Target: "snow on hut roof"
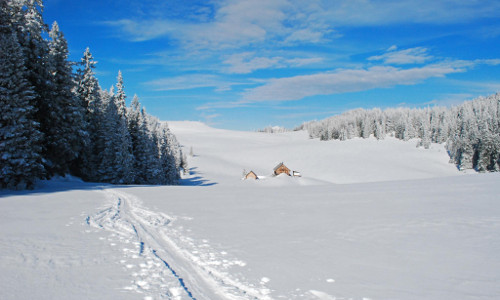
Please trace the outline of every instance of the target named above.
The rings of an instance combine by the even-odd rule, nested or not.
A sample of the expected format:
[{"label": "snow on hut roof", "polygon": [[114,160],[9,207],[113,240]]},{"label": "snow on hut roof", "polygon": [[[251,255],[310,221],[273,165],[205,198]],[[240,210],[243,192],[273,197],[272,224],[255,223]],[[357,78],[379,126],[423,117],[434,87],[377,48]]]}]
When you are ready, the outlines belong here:
[{"label": "snow on hut roof", "polygon": [[274,171],[275,171],[281,167],[281,166],[285,166],[287,168],[282,161],[281,163],[276,166],[273,170]]}]

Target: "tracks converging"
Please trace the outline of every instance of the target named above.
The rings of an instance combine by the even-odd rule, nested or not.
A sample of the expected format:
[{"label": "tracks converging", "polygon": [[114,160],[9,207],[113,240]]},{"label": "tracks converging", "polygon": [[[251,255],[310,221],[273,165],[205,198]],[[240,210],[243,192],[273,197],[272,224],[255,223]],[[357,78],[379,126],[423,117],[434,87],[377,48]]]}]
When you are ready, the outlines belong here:
[{"label": "tracks converging", "polygon": [[91,216],[87,216],[85,220],[87,225],[110,233],[110,240],[114,246],[118,240],[125,245],[135,245],[134,249],[125,248],[121,250],[127,256],[121,262],[125,264],[126,268],[133,270],[138,266],[142,269],[138,272],[133,272],[134,278],[132,286],[126,288],[162,299],[263,299],[271,299],[268,295],[257,288],[244,284],[222,271],[215,268],[199,257],[195,257],[190,249],[184,249],[170,237],[184,238],[169,225],[174,218],[160,212],[155,212],[141,207],[141,200],[130,194],[113,189],[104,189],[109,205]]}]

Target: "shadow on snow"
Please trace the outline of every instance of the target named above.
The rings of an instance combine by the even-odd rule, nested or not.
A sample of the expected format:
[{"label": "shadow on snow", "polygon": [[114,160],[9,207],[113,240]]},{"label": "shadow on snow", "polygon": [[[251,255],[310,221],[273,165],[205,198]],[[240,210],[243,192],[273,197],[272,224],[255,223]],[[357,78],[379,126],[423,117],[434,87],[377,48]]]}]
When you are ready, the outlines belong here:
[{"label": "shadow on snow", "polygon": [[[105,183],[85,182],[79,178],[71,176],[67,178],[63,177],[55,178],[51,180],[42,180],[37,182],[35,188],[31,190],[18,190],[0,189],[0,198],[10,196],[20,196],[27,195],[46,194],[56,192],[61,192],[75,190],[79,190],[83,191],[88,190],[96,190],[110,188],[144,187],[154,187],[167,186],[165,185],[149,185],[147,184],[143,185],[133,184],[129,185]],[[168,185],[173,187],[178,186],[212,186],[217,184],[201,177],[202,173],[196,171],[197,167],[190,168],[190,176],[179,180],[179,185]]]},{"label": "shadow on snow", "polygon": [[209,182],[209,180],[205,179],[201,176],[203,173],[195,171],[199,168],[195,167],[192,167],[194,168],[190,168],[190,176],[186,178],[182,178],[180,181],[180,185],[187,186],[212,186],[218,184],[214,182]]}]

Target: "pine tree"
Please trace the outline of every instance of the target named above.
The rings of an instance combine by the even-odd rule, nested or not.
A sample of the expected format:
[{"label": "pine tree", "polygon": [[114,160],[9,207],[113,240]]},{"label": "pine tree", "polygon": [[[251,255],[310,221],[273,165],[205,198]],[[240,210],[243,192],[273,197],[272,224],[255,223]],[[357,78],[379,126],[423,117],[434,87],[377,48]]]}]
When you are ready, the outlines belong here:
[{"label": "pine tree", "polygon": [[115,103],[117,107],[117,112],[120,117],[126,120],[127,116],[126,99],[126,95],[124,89],[123,79],[121,71],[119,71],[117,76],[116,93],[113,95],[115,100]]},{"label": "pine tree", "polygon": [[18,20],[16,29],[21,48],[23,52],[24,60],[28,75],[27,78],[34,89],[35,120],[40,124],[40,131],[44,134],[44,138],[49,138],[49,141],[42,141],[44,162],[49,178],[53,173],[54,163],[49,159],[45,159],[49,151],[48,147],[54,141],[51,139],[52,133],[52,123],[54,111],[54,105],[52,101],[52,91],[50,73],[48,61],[49,48],[48,43],[44,38],[48,31],[48,26],[44,23],[42,14],[44,7],[42,0],[22,0],[11,2],[15,7],[15,18]]},{"label": "pine tree", "polygon": [[140,104],[139,99],[137,95],[134,95],[130,108],[127,111],[127,116],[128,126],[134,148],[135,150],[135,146],[137,143],[137,141],[139,133],[140,111]]},{"label": "pine tree", "polygon": [[152,142],[148,126],[145,110],[141,109],[139,116],[138,125],[138,132],[136,150],[136,157],[137,183],[148,183],[149,174],[149,166],[151,158],[151,155],[154,155],[152,149]]},{"label": "pine tree", "polygon": [[134,183],[133,157],[130,146],[130,138],[127,127],[124,121],[118,113],[118,109],[114,97],[107,92],[103,92],[102,98],[105,109],[103,113],[98,132],[103,141],[103,151],[99,154],[100,162],[99,161],[98,176],[99,180],[106,182],[123,184]]},{"label": "pine tree", "polygon": [[116,160],[116,151],[118,151],[116,146],[117,140],[116,134],[117,120],[118,118],[116,105],[110,94],[106,91],[102,91],[100,97],[103,103],[104,110],[102,113],[102,118],[98,125],[97,131],[99,136],[102,141],[102,152],[99,153],[98,157],[97,180],[100,181],[112,183],[117,183],[117,172],[115,164]]},{"label": "pine tree", "polygon": [[140,131],[140,118],[141,116],[139,99],[137,95],[134,95],[131,106],[127,111],[128,130],[130,135],[132,149],[132,153],[134,158],[134,163],[133,167],[135,174],[135,182],[138,183],[141,181],[141,177],[140,173],[142,160],[140,160],[142,156],[144,151],[141,147],[142,147],[142,135]]},{"label": "pine tree", "polygon": [[[161,166],[160,159],[160,149],[158,132],[159,128],[159,124],[155,119],[148,115],[143,116],[147,120],[149,127],[149,131],[147,141],[147,154],[146,175],[146,179],[149,184],[160,184],[165,181]],[[145,113],[144,109],[143,111],[144,115]]]},{"label": "pine tree", "polygon": [[171,143],[174,141],[170,138],[171,134],[166,124],[160,127],[159,141],[160,163],[161,170],[164,175],[165,181],[162,183],[167,184],[177,184],[179,179],[180,179],[178,166],[177,168],[176,163],[175,155],[174,151],[175,147]]},{"label": "pine tree", "polygon": [[123,80],[121,72],[120,70],[117,79],[117,91],[112,97],[116,106],[117,120],[116,129],[119,149],[117,149],[117,161],[119,172],[119,183],[130,183],[134,182],[135,175],[134,168],[134,162],[133,149],[131,137],[128,127],[127,114],[127,110],[125,102],[126,96],[124,91]]},{"label": "pine tree", "polygon": [[180,167],[182,168],[184,175],[189,175],[189,170],[187,158],[184,152],[183,154],[181,150],[181,163]]},{"label": "pine tree", "polygon": [[47,106],[45,141],[45,146],[44,157],[48,162],[52,173],[57,173],[61,175],[68,173],[71,166],[82,150],[87,137],[86,126],[84,116],[84,108],[82,104],[73,92],[74,84],[71,64],[68,60],[68,48],[67,43],[57,23],[55,21],[49,35],[51,39],[49,46],[48,65],[50,77],[50,105]]},{"label": "pine tree", "polygon": [[84,148],[79,157],[77,167],[81,176],[86,180],[97,181],[97,171],[100,164],[99,154],[103,151],[104,147],[102,139],[98,132],[101,125],[103,106],[102,104],[99,85],[94,73],[95,62],[89,48],[87,48],[81,60],[80,68],[77,72],[77,85],[75,89],[75,94],[78,98],[81,106],[85,108],[85,115],[84,124],[88,127],[84,130],[89,133],[85,138],[84,145],[89,145]]},{"label": "pine tree", "polygon": [[364,138],[369,138],[373,132],[373,121],[367,113],[367,115],[363,122],[362,131],[363,129],[362,136]]},{"label": "pine tree", "polygon": [[21,189],[33,187],[35,182],[44,175],[44,168],[42,164],[41,145],[42,134],[39,130],[39,125],[35,120],[36,109],[33,104],[35,97],[34,89],[28,80],[28,75],[24,62],[22,50],[15,34],[9,25],[11,21],[8,16],[6,3],[2,2],[0,8],[0,105],[2,112],[0,119],[0,187],[5,188]]}]

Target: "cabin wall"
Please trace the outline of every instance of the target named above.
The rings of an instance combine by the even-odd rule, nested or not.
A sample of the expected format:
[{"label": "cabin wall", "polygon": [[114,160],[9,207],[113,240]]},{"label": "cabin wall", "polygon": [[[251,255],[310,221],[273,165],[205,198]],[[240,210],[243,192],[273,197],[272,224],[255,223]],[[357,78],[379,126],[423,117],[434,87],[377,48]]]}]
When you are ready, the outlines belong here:
[{"label": "cabin wall", "polygon": [[284,173],[287,173],[285,174],[290,175],[290,171],[287,167],[283,166],[282,166],[276,170],[275,173],[277,175]]},{"label": "cabin wall", "polygon": [[246,175],[245,179],[258,179],[257,175],[253,173],[250,173]]}]

